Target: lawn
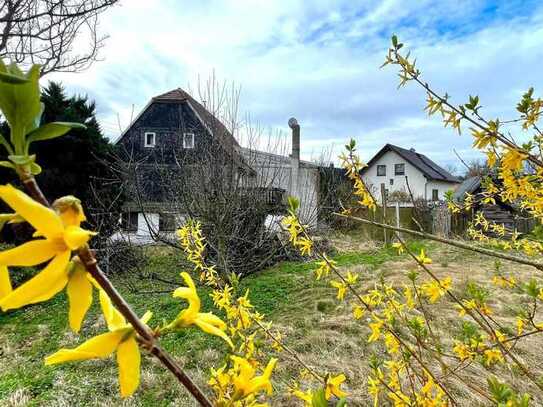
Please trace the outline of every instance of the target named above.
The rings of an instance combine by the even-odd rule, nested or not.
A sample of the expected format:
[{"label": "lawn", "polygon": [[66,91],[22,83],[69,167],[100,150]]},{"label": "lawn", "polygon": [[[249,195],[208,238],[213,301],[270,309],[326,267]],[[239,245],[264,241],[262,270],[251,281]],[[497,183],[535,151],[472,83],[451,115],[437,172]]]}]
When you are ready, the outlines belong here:
[{"label": "lawn", "polygon": [[[95,303],[79,337],[67,330],[66,299],[63,293],[47,303],[31,306],[21,310],[0,315],[0,405],[18,406],[59,405],[193,406],[194,402],[166,371],[151,358],[144,358],[142,365],[142,384],[135,396],[121,403],[117,390],[117,368],[113,359],[61,365],[53,367],[44,367],[43,358],[61,347],[73,347],[82,340],[103,331],[105,327]],[[347,304],[335,301],[335,290],[325,281],[316,281],[311,274],[315,264],[309,262],[285,262],[246,278],[241,283],[242,289],[249,289],[252,303],[284,334],[286,343],[300,354],[304,361],[320,371],[343,372],[348,376],[347,387],[350,393],[350,405],[367,405],[371,402],[366,393],[367,363],[375,349],[367,344],[368,330],[363,323],[353,321]],[[152,273],[160,274],[161,279],[179,281],[178,273],[187,267],[181,255],[165,249],[155,249],[153,259],[140,270],[127,271],[113,279],[139,315],[150,309],[159,318],[172,318],[180,309],[180,302],[169,295],[170,286],[147,277]],[[351,236],[337,241],[338,253],[333,257],[343,271],[353,270],[360,273],[360,289],[370,288],[383,277],[396,285],[404,284],[406,272],[414,267],[406,255],[397,255],[393,249],[367,243],[359,244]],[[226,349],[223,341],[188,328],[183,334],[163,338],[161,342],[183,365],[191,376],[204,387],[211,366],[221,366]],[[491,280],[495,260],[467,252],[455,250],[434,243],[410,242],[415,250],[424,247],[434,260],[433,270],[441,276],[451,276],[455,287],[463,287],[469,279]],[[439,334],[450,339],[459,322],[451,303],[445,300],[433,312],[439,313]],[[542,366],[543,357],[539,351],[543,342],[538,335],[518,346],[519,355],[529,366]],[[281,390],[299,370],[297,364],[282,352],[275,377],[275,386]],[[515,311],[510,305],[511,295],[496,289],[492,304],[507,323],[514,319]],[[517,371],[504,372],[497,368],[496,374],[523,390],[525,384]],[[467,405],[478,405],[481,400],[458,389],[457,396]],[[532,269],[502,262],[502,268],[529,275],[533,274]],[[204,310],[212,310],[211,302],[203,288],[201,294]],[[273,405],[299,405],[292,400],[277,397]],[[480,374],[480,369],[473,367],[473,375]]]}]

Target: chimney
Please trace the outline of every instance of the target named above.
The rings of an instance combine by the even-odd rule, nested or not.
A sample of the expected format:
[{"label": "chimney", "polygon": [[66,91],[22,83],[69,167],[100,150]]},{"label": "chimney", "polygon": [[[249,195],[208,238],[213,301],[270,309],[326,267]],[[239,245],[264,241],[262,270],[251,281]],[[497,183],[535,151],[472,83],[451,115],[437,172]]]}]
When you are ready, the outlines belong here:
[{"label": "chimney", "polygon": [[293,117],[288,120],[288,124],[292,131],[292,152],[290,157],[291,159],[291,187],[289,192],[291,196],[298,197],[298,180],[299,176],[300,156],[300,127],[296,119]]},{"label": "chimney", "polygon": [[294,117],[293,117],[289,119],[288,124],[289,126],[292,130],[292,152],[291,156],[292,158],[296,158],[298,161],[300,158],[300,127],[297,121]]},{"label": "chimney", "polygon": [[416,152],[415,148],[411,147],[413,148],[410,148],[411,153],[412,152]]}]

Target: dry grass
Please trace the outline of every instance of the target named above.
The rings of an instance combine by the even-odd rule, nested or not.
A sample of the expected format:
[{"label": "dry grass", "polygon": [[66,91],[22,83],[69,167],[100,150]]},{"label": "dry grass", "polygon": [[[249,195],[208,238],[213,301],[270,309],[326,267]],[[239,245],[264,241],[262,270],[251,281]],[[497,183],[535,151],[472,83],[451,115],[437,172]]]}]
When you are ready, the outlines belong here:
[{"label": "dry grass", "polygon": [[[194,402],[166,371],[152,359],[144,358],[141,387],[133,398],[121,402],[117,394],[117,370],[113,359],[73,364],[52,368],[42,366],[43,357],[62,346],[73,346],[82,340],[66,330],[65,299],[61,296],[46,304],[34,306],[19,312],[0,317],[0,405],[17,406],[29,405],[144,406],[193,406]],[[287,345],[296,350],[304,361],[320,372],[346,373],[350,406],[373,405],[367,394],[368,359],[375,353],[381,354],[383,349],[367,343],[368,329],[363,321],[353,321],[349,302],[339,303],[335,300],[335,290],[326,281],[314,281],[311,264],[286,263],[244,280],[242,284],[251,290],[251,299],[257,308],[275,322],[275,327],[285,335]],[[360,274],[359,287],[362,291],[370,289],[383,278],[393,286],[402,286],[407,280],[406,273],[417,266],[406,256],[398,256],[392,251],[372,242],[359,243],[356,237],[340,238],[334,237],[334,241],[340,253],[335,257],[342,272],[356,271]],[[455,292],[460,292],[470,280],[490,286],[495,264],[489,258],[435,244],[425,244],[428,253],[435,261],[430,267],[441,278],[451,276]],[[188,373],[205,388],[210,366],[221,366],[226,349],[220,341],[190,330],[186,335],[164,340],[164,345],[185,367]],[[452,302],[443,298],[439,303],[431,307],[435,332],[447,346],[458,333],[460,323]],[[517,304],[526,300],[522,294],[495,287],[490,302],[498,321],[505,325],[514,325]],[[141,314],[146,308],[165,318],[175,315],[179,309],[179,304],[166,295],[135,295],[127,293],[128,299]],[[283,395],[288,382],[299,374],[300,369],[296,362],[283,353],[275,377],[276,395],[272,405],[285,406],[301,405],[295,400]],[[515,355],[541,377],[543,335],[534,335],[515,345]],[[518,370],[498,367],[491,372],[518,390],[534,393],[533,387]],[[489,405],[473,392],[452,383],[461,406]],[[515,273],[519,279],[539,278],[537,271],[528,267],[502,262],[502,270]],[[86,338],[104,330],[103,323],[95,307],[81,336]],[[473,365],[466,373],[471,382],[486,387],[485,378],[490,372],[482,367]],[[177,277],[179,270],[178,260],[166,254],[169,263],[154,264],[166,276]],[[542,399],[536,399],[534,405],[541,405]],[[211,309],[209,300],[203,308]]]},{"label": "dry grass", "polygon": [[[290,345],[303,355],[304,359],[318,370],[335,373],[343,372],[348,376],[349,404],[363,406],[373,404],[367,394],[368,359],[373,354],[384,355],[383,350],[374,345],[367,344],[368,328],[351,318],[349,306],[345,303],[337,305],[331,289],[323,288],[317,292],[313,289],[300,291],[299,298],[306,312],[291,316],[284,327]],[[492,281],[495,265],[492,259],[465,251],[459,251],[440,244],[432,244],[427,253],[435,260],[430,268],[439,278],[452,277],[454,292],[461,293],[469,281],[474,282],[493,289],[489,303],[494,312],[492,317],[504,327],[511,327],[514,331],[518,305],[527,300],[524,294],[493,286]],[[361,291],[373,288],[383,278],[394,287],[401,287],[408,282],[407,273],[418,267],[410,258],[402,257],[384,263],[376,268],[360,265],[342,267],[341,272],[356,271],[361,275],[359,286]],[[539,391],[516,366],[510,367],[496,366],[487,370],[477,362],[462,371],[461,376],[472,385],[487,389],[486,377],[494,375],[518,391],[538,395]],[[459,334],[461,321],[469,318],[460,318],[452,300],[445,298],[427,308],[435,335],[450,349],[453,339]],[[543,377],[543,335],[534,335],[518,341],[513,350],[515,356],[538,378]],[[490,402],[455,379],[447,379],[460,406],[489,405]],[[540,272],[530,267],[502,261],[500,268],[503,272],[514,273],[518,280],[540,279]],[[295,366],[286,361],[283,366],[289,374],[295,370]],[[541,405],[543,401],[539,395],[533,399],[534,405]],[[302,329],[304,335],[296,334],[292,325]],[[281,400],[281,405],[287,405],[285,400]],[[429,278],[421,275],[421,281]]]}]

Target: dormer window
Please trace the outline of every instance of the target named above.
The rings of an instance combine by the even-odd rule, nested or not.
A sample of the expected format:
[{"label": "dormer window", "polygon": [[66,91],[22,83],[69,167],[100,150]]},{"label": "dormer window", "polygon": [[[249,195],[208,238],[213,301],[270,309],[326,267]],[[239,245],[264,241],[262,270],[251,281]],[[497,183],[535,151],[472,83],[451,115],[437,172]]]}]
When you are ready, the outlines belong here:
[{"label": "dormer window", "polygon": [[147,147],[155,147],[156,141],[156,133],[152,132],[145,132],[144,137],[144,146]]},{"label": "dormer window", "polygon": [[183,147],[186,149],[193,149],[194,147],[194,133],[184,133],[183,136]]}]

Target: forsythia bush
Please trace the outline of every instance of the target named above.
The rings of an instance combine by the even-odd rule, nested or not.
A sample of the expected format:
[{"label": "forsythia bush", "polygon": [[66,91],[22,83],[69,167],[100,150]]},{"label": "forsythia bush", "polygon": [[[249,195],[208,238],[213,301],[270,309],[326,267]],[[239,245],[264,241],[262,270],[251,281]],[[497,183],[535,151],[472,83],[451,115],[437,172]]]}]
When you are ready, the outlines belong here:
[{"label": "forsythia bush", "polygon": [[[406,271],[404,286],[388,284],[386,278],[372,288],[360,283],[359,276],[350,272],[342,273],[324,253],[314,253],[320,259],[315,274],[316,280],[331,275],[330,285],[337,290],[337,300],[349,302],[353,320],[367,323],[370,333],[367,341],[375,345],[375,355],[370,361],[371,375],[368,379],[368,393],[373,397],[374,405],[415,406],[440,406],[459,405],[460,393],[474,393],[481,403],[511,407],[527,406],[533,400],[542,401],[543,379],[538,372],[539,366],[531,366],[524,362],[516,348],[519,342],[543,333],[543,319],[539,312],[543,297],[543,287],[536,278],[520,282],[520,276],[501,274],[498,266],[492,279],[495,286],[523,295],[515,323],[508,327],[498,318],[490,304],[492,290],[473,282],[464,287],[453,287],[451,277],[442,278],[432,270],[432,259],[422,249],[418,254],[411,251],[397,232],[395,248],[409,254],[418,269]],[[520,117],[505,121],[485,119],[482,115],[478,96],[472,96],[467,104],[456,106],[451,104],[448,95],[440,96],[421,79],[421,73],[410,56],[400,53],[403,46],[394,35],[383,67],[390,64],[399,66],[400,87],[414,81],[427,92],[427,112],[431,115],[440,112],[445,126],[451,126],[460,133],[463,125],[468,123],[474,141],[473,146],[485,153],[491,172],[482,180],[483,191],[475,196],[468,194],[462,203],[455,202],[449,193],[448,206],[453,213],[500,201],[523,210],[541,223],[543,219],[543,133],[538,127],[543,100],[535,97],[531,88],[516,107]],[[461,247],[536,267],[538,272],[543,271],[543,263],[537,261],[543,253],[543,243],[534,236],[521,236],[518,232],[487,220],[482,212],[477,212],[469,229],[469,235],[478,243],[470,246],[463,243]],[[376,211],[376,202],[359,174],[365,166],[356,155],[356,143],[352,140],[340,158],[353,187],[360,206]],[[311,254],[314,246],[306,225],[301,224],[297,215],[297,202],[291,199],[289,214],[284,220],[291,242],[303,254]],[[435,333],[436,320],[431,311],[445,296],[458,310],[459,332],[449,329],[452,341]],[[529,392],[522,393],[494,376],[498,366],[522,376]],[[521,139],[526,141],[520,145],[502,127],[515,123],[521,125]],[[375,225],[380,224],[352,216],[352,208],[345,208],[340,216]],[[487,247],[524,252],[524,256],[494,252]],[[475,379],[471,372],[474,365],[482,367]],[[432,238],[429,234],[401,229],[403,233],[410,232]],[[456,246],[455,240],[434,239]],[[388,229],[400,229],[381,224]]]},{"label": "forsythia bush", "polygon": [[[275,328],[252,306],[249,292],[239,293],[238,278],[233,274],[226,282],[206,260],[206,244],[198,220],[189,220],[176,234],[201,283],[210,289],[214,305],[222,317],[210,312],[202,312],[198,290],[190,274],[182,271],[179,287],[171,294],[180,300],[180,312],[174,320],[149,326],[153,313],[147,312],[139,319],[102,272],[88,244],[94,233],[81,227],[86,218],[81,202],[75,197],[64,197],[50,205],[41,192],[34,176],[41,172],[35,155],[30,154],[31,143],[58,137],[79,124],[53,123],[38,127],[42,110],[39,99],[39,66],[24,74],[13,64],[7,67],[0,62],[0,108],[10,127],[10,138],[0,137],[9,158],[0,165],[14,170],[27,193],[10,185],[0,186],[0,197],[13,212],[0,215],[0,223],[28,222],[35,230],[34,239],[17,247],[0,252],[0,308],[5,311],[48,300],[66,287],[69,325],[74,332],[79,332],[96,290],[108,330],[72,349],[61,349],[44,359],[47,365],[107,357],[116,353],[121,397],[131,396],[137,389],[140,381],[140,364],[142,353],[156,358],[173,373],[202,406],[265,406],[274,390],[272,380],[279,358],[286,356],[300,365],[300,375],[286,384],[288,394],[303,405],[317,407],[346,405],[348,396],[343,386],[347,379],[341,372],[326,372],[306,364]],[[496,272],[492,281],[500,288],[523,294],[515,324],[508,327],[498,320],[490,303],[491,291],[475,283],[455,288],[450,277],[442,278],[432,270],[431,253],[412,252],[398,233],[393,247],[411,257],[416,268],[406,271],[402,285],[382,281],[369,287],[358,273],[340,271],[336,263],[317,248],[307,226],[299,222],[297,198],[289,198],[289,211],[282,221],[291,243],[302,255],[316,257],[315,279],[328,279],[337,300],[347,304],[353,323],[367,325],[368,341],[375,352],[368,362],[371,370],[367,391],[375,405],[414,406],[458,406],[459,392],[475,393],[482,403],[512,407],[528,406],[532,399],[542,400],[543,380],[517,353],[516,343],[543,332],[543,320],[538,312],[543,298],[543,288],[536,279],[522,281],[520,277]],[[425,83],[410,56],[400,53],[403,46],[394,36],[385,63],[399,66],[400,86],[412,81],[423,87],[427,94],[428,114],[441,114],[445,125],[460,131],[468,123],[475,147],[484,152],[494,173],[483,180],[483,192],[477,196],[468,194],[463,202],[447,201],[451,212],[470,210],[481,203],[495,203],[497,199],[519,207],[541,222],[543,218],[543,135],[538,126],[543,102],[528,91],[517,107],[520,117],[512,121],[489,120],[482,116],[478,97],[471,97],[467,104],[453,106],[448,95],[440,96]],[[194,327],[224,340],[228,350],[222,365],[210,370],[208,394],[199,389],[178,363],[159,346],[160,337],[174,334],[190,327]],[[532,264],[540,273],[543,265],[536,260],[543,252],[542,242],[535,237],[525,237],[485,219],[479,212],[470,228],[471,249],[492,255],[490,248],[499,248],[509,260]],[[376,211],[377,203],[359,174],[366,165],[358,158],[355,141],[351,141],[340,158],[360,206]],[[461,332],[450,332],[454,340],[436,335],[431,310],[445,298],[454,303]],[[521,392],[493,375],[499,365],[524,377],[527,391]],[[16,267],[44,265],[43,269],[18,287],[12,288],[10,277]],[[520,123],[527,141],[520,145],[502,129],[504,123]],[[477,381],[467,371],[476,365],[480,368]],[[358,221],[348,207],[339,215]]]}]

